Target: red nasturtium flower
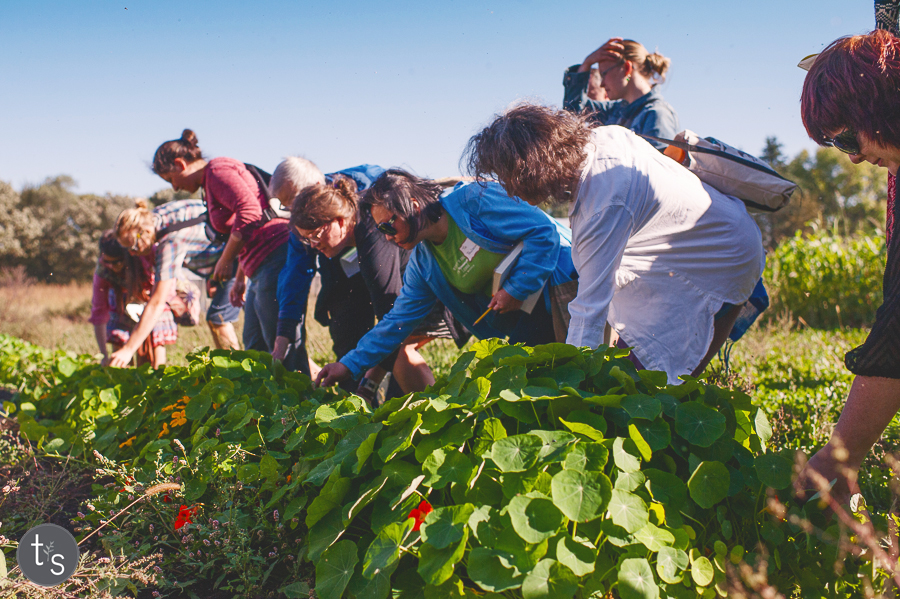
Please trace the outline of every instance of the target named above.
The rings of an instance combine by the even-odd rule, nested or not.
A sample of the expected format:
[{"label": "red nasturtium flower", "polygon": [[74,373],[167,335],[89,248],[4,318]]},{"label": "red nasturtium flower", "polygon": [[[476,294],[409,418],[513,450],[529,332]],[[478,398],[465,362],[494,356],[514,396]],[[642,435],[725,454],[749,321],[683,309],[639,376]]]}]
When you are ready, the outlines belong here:
[{"label": "red nasturtium flower", "polygon": [[415,507],[409,514],[407,518],[414,518],[415,520],[413,531],[419,531],[421,525],[429,513],[433,511],[433,507],[427,500],[423,500],[416,509]]},{"label": "red nasturtium flower", "polygon": [[176,517],[174,525],[176,531],[185,525],[192,523],[191,517],[196,513],[197,509],[196,507],[190,507],[183,505],[181,505],[178,516]]}]

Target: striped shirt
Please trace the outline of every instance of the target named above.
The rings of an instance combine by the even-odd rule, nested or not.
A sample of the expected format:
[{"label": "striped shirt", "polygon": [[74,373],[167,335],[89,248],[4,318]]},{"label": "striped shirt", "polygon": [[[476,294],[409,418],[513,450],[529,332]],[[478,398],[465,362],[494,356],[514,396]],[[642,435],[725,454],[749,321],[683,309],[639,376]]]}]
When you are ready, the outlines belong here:
[{"label": "striped shirt", "polygon": [[[207,236],[204,223],[200,223],[168,234],[158,241],[156,247],[155,273],[157,282],[177,278],[179,271],[182,266],[202,277],[208,277],[212,272],[224,248],[224,243],[212,243]],[[166,203],[152,210],[157,220],[156,229],[158,230],[199,216],[206,212],[206,206],[202,200],[185,200]]]}]

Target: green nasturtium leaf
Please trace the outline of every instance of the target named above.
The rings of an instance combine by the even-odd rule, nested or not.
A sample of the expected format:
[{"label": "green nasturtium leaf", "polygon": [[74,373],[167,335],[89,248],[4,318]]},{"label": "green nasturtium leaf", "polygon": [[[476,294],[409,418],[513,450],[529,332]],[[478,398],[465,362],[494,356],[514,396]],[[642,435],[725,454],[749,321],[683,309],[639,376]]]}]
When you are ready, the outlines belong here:
[{"label": "green nasturtium leaf", "polygon": [[604,438],[604,434],[599,430],[588,424],[577,422],[570,422],[564,419],[560,418],[560,422],[573,433],[582,435],[594,441],[602,441]]},{"label": "green nasturtium leaf", "polygon": [[343,540],[326,549],[321,558],[316,565],[316,594],[322,599],[340,599],[346,587],[353,575],[355,567],[358,561],[357,548],[353,541]]},{"label": "green nasturtium leaf", "polygon": [[670,532],[664,529],[649,523],[634,534],[636,540],[644,545],[652,552],[656,552],[665,547],[670,547],[674,545],[675,541],[674,535]]},{"label": "green nasturtium leaf", "polygon": [[660,451],[670,446],[671,442],[671,432],[668,423],[660,419],[651,421],[635,420],[632,424],[640,434],[643,439],[649,446],[652,451]]},{"label": "green nasturtium leaf", "polygon": [[614,484],[614,488],[629,492],[633,492],[646,482],[646,476],[640,471],[636,471],[634,472],[619,472]]},{"label": "green nasturtium leaf", "polygon": [[609,503],[608,510],[613,523],[622,528],[627,532],[634,534],[649,523],[649,511],[645,502],[638,496],[631,493],[616,489],[614,489]]},{"label": "green nasturtium leaf", "polygon": [[687,483],[691,498],[701,507],[707,509],[726,498],[730,484],[730,474],[726,466],[720,462],[701,462]]},{"label": "green nasturtium leaf", "polygon": [[650,492],[653,499],[658,502],[665,504],[677,510],[683,507],[687,498],[688,491],[684,482],[676,475],[656,469],[647,469],[642,471],[647,480],[646,487]]},{"label": "green nasturtium leaf", "polygon": [[467,455],[455,450],[436,449],[423,463],[422,468],[426,475],[423,485],[437,489],[443,488],[448,484],[453,483],[466,484],[475,467]]},{"label": "green nasturtium leaf", "polygon": [[551,559],[542,559],[526,576],[522,585],[522,595],[524,599],[571,599],[579,588],[577,577],[567,566]]},{"label": "green nasturtium leaf", "polygon": [[474,445],[473,452],[475,456],[480,456],[490,451],[495,442],[507,437],[507,432],[498,418],[488,418],[482,422],[479,426]]},{"label": "green nasturtium leaf", "polygon": [[193,398],[190,400],[185,409],[185,416],[191,420],[197,420],[205,416],[212,404],[211,396],[203,394]]},{"label": "green nasturtium leaf", "polygon": [[696,401],[691,401],[680,404],[676,412],[675,423],[676,432],[692,444],[702,447],[709,447],[726,431],[726,416]]},{"label": "green nasturtium leaf", "polygon": [[419,554],[418,573],[426,583],[436,586],[443,584],[453,576],[455,566],[462,558],[465,552],[468,536],[468,528],[463,528],[462,535],[456,543],[443,548],[437,548],[427,542],[420,547]]},{"label": "green nasturtium leaf", "polygon": [[668,584],[675,584],[682,581],[682,572],[686,570],[689,564],[689,559],[687,553],[681,550],[670,547],[663,547],[658,551],[657,560],[657,573],[662,580]]},{"label": "green nasturtium leaf", "polygon": [[491,450],[491,457],[501,472],[521,472],[527,470],[536,463],[544,444],[542,440],[534,435],[523,434],[504,438],[494,443]]},{"label": "green nasturtium leaf", "polygon": [[324,485],[321,492],[314,499],[307,510],[306,520],[305,520],[307,527],[312,527],[321,519],[333,510],[342,506],[343,500],[350,488],[352,481],[350,478],[343,478],[333,475]]},{"label": "green nasturtium leaf", "polygon": [[458,542],[466,533],[466,526],[476,507],[469,503],[461,505],[437,508],[427,515],[420,529],[420,533],[424,542],[433,546],[438,549],[443,549],[454,543]]},{"label": "green nasturtium leaf", "polygon": [[756,457],[754,461],[754,467],[757,473],[760,482],[774,489],[779,490],[789,487],[791,483],[793,468],[791,461],[786,458],[774,453],[768,453]]},{"label": "green nasturtium leaf", "polygon": [[552,477],[551,486],[553,504],[568,518],[576,522],[587,522],[595,519],[603,514],[610,502],[612,494],[612,485],[608,477],[600,471],[562,470]]},{"label": "green nasturtium leaf", "polygon": [[763,448],[764,448],[773,434],[773,430],[762,408],[759,408],[754,418],[754,427],[758,436],[759,436]]},{"label": "green nasturtium leaf", "polygon": [[691,569],[690,567],[691,576],[695,584],[702,587],[706,587],[713,581],[715,572],[712,564],[707,557],[701,556],[691,562]]},{"label": "green nasturtium leaf", "polygon": [[414,520],[410,518],[401,523],[393,523],[385,526],[372,542],[366,552],[363,564],[363,576],[371,579],[379,572],[390,568],[399,560],[401,547],[414,526]]},{"label": "green nasturtium leaf", "polygon": [[499,592],[520,587],[524,577],[513,563],[514,558],[511,554],[482,547],[476,547],[470,552],[467,563],[467,574],[479,587],[488,592]]},{"label": "green nasturtium leaf", "polygon": [[629,437],[635,445],[644,461],[649,461],[652,457],[652,451],[650,446],[644,439],[640,432],[634,424],[629,424],[628,429]]},{"label": "green nasturtium leaf", "polygon": [[565,565],[575,573],[575,575],[581,577],[591,573],[595,570],[595,564],[597,557],[597,550],[588,544],[577,541],[567,535],[563,535],[558,541],[556,547],[556,557],[559,562]]},{"label": "green nasturtium leaf", "polygon": [[575,470],[584,472],[591,471],[601,471],[607,463],[609,451],[603,444],[589,442],[591,443],[579,443],[569,451],[566,457],[563,467],[568,470]]},{"label": "green nasturtium leaf", "polygon": [[638,450],[632,440],[621,437],[617,437],[613,443],[613,448],[612,450],[614,462],[619,469],[626,472],[634,472],[640,469],[640,459],[638,456]]},{"label": "green nasturtium leaf", "polygon": [[555,431],[533,430],[527,434],[538,437],[541,441],[543,445],[539,454],[538,459],[542,464],[555,461],[561,461],[565,449],[577,440],[575,436],[565,431]]},{"label": "green nasturtium leaf", "polygon": [[629,395],[621,401],[621,407],[633,418],[639,418],[649,420],[655,420],[662,410],[662,405],[659,400],[654,397],[644,394]]},{"label": "green nasturtium leaf", "polygon": [[536,544],[548,539],[556,534],[562,524],[562,514],[550,499],[519,495],[510,500],[508,511],[514,530],[527,543]]},{"label": "green nasturtium leaf", "polygon": [[621,599],[659,599],[659,588],[648,561],[641,558],[631,558],[623,561],[618,573],[618,594]]}]

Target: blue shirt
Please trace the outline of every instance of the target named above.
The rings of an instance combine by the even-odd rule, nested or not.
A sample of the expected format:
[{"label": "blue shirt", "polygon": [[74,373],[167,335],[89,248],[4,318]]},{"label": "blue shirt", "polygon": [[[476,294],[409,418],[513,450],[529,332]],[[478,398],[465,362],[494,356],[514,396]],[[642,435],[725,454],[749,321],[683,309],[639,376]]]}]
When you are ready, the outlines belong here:
[{"label": "blue shirt", "polygon": [[[543,288],[544,303],[549,306],[549,286],[559,285],[577,278],[571,256],[571,231],[543,211],[518,199],[510,199],[504,189],[496,183],[461,183],[441,199],[442,207],[473,242],[490,252],[509,253],[519,241],[524,241],[524,249],[503,288],[516,299],[523,299]],[[421,242],[413,250],[404,275],[403,287],[390,312],[361,339],[356,349],[340,359],[356,379],[368,368],[378,363],[403,342],[428,315],[437,301],[442,301],[458,320],[479,338],[505,337],[512,332],[497,325],[504,320],[492,313],[476,325],[474,323],[486,309],[491,299],[484,294],[463,295],[447,282],[427,244]]]},{"label": "blue shirt", "polygon": [[[279,275],[277,290],[279,309],[277,329],[276,335],[295,341],[297,326],[306,313],[310,286],[316,271],[316,262],[317,252],[301,242],[295,231],[291,231],[288,244],[288,252],[285,265]],[[385,170],[378,166],[365,164],[325,175],[326,180],[330,182],[334,175],[339,174],[350,177],[356,182],[359,191],[367,189],[377,177]]]}]

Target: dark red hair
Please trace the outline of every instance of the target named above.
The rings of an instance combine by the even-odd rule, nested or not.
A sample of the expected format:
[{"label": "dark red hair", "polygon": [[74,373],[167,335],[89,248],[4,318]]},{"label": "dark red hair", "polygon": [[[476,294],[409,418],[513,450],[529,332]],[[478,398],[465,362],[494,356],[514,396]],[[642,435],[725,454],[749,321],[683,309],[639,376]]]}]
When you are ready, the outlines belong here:
[{"label": "dark red hair", "polygon": [[846,129],[850,129],[883,146],[900,147],[900,39],[883,30],[876,30],[868,34],[841,38],[833,42],[817,57],[804,82],[801,100],[801,114],[804,125],[810,137],[818,143]]}]

